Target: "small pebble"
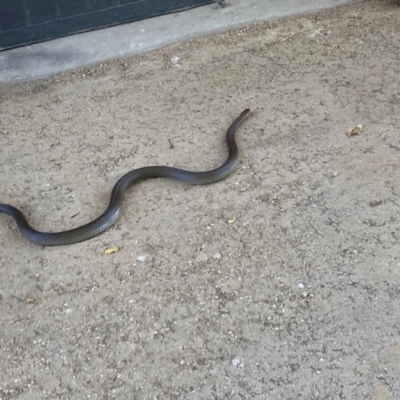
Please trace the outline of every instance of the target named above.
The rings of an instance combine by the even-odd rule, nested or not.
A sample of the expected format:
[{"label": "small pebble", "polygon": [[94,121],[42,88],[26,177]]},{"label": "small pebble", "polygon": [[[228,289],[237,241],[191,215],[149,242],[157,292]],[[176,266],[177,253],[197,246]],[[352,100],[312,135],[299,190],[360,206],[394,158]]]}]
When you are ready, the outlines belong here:
[{"label": "small pebble", "polygon": [[236,367],[237,366],[240,364],[240,359],[238,358],[234,358],[232,361],[232,365]]},{"label": "small pebble", "polygon": [[148,255],[141,255],[137,257],[137,260],[143,262],[146,260],[147,256]]}]

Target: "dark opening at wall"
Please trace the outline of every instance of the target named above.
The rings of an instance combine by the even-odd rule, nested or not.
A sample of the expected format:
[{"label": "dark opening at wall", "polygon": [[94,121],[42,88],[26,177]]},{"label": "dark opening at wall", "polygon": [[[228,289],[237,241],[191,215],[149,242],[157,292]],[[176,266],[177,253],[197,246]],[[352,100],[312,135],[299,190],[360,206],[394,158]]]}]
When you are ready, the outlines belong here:
[{"label": "dark opening at wall", "polygon": [[143,19],[212,3],[216,0],[0,0],[0,50],[24,45],[51,39],[76,33]]}]

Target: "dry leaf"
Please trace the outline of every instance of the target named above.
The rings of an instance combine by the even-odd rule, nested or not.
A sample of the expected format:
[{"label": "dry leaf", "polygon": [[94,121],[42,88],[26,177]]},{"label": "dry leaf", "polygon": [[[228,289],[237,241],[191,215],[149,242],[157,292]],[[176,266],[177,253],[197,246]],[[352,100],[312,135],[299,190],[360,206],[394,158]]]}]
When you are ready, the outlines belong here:
[{"label": "dry leaf", "polygon": [[108,247],[105,251],[105,255],[107,255],[115,253],[119,251],[119,247],[117,246],[112,246]]},{"label": "dry leaf", "polygon": [[356,135],[357,135],[362,131],[363,127],[362,125],[357,125],[351,129],[348,129],[347,131],[347,135],[350,137]]}]

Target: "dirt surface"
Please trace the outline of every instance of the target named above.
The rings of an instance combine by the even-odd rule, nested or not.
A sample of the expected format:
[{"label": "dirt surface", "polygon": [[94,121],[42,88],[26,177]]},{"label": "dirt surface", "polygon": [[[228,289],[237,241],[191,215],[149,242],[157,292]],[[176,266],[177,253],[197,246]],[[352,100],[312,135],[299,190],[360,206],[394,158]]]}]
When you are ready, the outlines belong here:
[{"label": "dirt surface", "polygon": [[[115,180],[134,167],[158,164],[202,171],[220,165],[226,156],[224,131],[246,106],[254,112],[237,134],[242,160],[237,172],[222,182],[204,187],[193,187],[163,179],[141,182],[126,194],[123,212],[115,227],[94,239],[68,247],[36,247],[22,238],[10,216],[0,215],[0,399],[400,399],[400,9],[390,2],[369,1],[327,12],[260,24],[176,45],[138,57],[123,59],[38,81],[0,88],[0,201],[20,207],[37,229],[53,231],[76,227],[93,219],[105,209]],[[360,124],[364,127],[359,135],[348,137],[346,131]],[[120,251],[105,256],[105,250],[114,244]]]}]

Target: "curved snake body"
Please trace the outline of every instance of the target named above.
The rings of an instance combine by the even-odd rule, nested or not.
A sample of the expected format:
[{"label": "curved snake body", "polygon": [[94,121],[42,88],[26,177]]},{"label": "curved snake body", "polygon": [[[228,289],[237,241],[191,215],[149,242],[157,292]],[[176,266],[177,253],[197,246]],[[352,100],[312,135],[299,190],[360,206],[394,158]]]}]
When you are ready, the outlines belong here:
[{"label": "curved snake body", "polygon": [[206,185],[223,179],[230,175],[235,169],[238,163],[238,149],[235,140],[235,134],[240,126],[250,113],[250,109],[246,109],[240,115],[232,124],[227,131],[226,138],[228,147],[229,155],[225,163],[218,168],[210,171],[198,172],[194,172],[167,166],[150,166],[136,169],[129,172],[120,178],[115,185],[112,191],[110,201],[108,206],[104,213],[94,220],[84,225],[74,229],[60,232],[41,232],[34,229],[30,226],[26,218],[22,212],[13,206],[0,203],[0,213],[4,213],[14,218],[21,233],[26,239],[35,244],[45,246],[52,246],[72,244],[86,240],[98,235],[106,230],[113,225],[120,215],[124,194],[129,187],[138,181],[147,179],[160,177],[173,179],[193,185]]}]

